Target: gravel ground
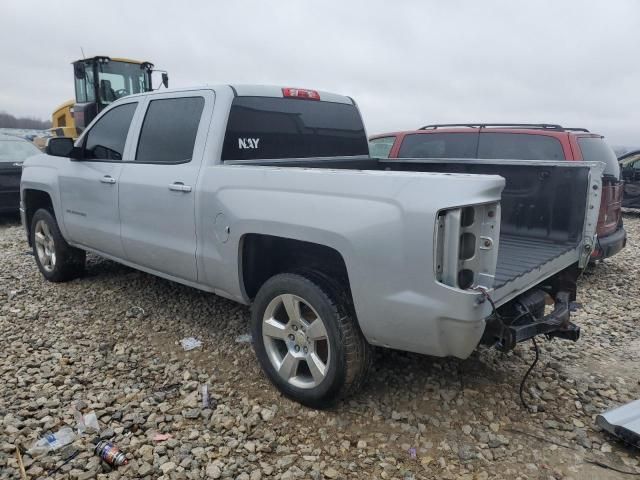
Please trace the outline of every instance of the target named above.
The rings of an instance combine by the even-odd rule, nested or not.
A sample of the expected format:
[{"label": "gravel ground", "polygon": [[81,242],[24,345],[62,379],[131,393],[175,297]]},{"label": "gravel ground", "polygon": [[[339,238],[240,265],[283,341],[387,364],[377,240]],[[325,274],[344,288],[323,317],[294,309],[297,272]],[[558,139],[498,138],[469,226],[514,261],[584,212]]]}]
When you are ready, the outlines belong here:
[{"label": "gravel ground", "polygon": [[[527,383],[526,396],[540,411],[530,414],[519,404],[518,385],[533,357],[529,343],[506,355],[484,348],[465,361],[440,359],[392,351],[379,351],[370,383],[360,394],[326,412],[311,411],[281,397],[260,372],[249,344],[235,341],[248,330],[248,308],[91,256],[86,277],[66,284],[51,284],[40,277],[16,219],[0,219],[0,349],[0,428],[0,478],[19,478],[14,443],[28,448],[36,438],[65,426],[75,427],[74,410],[97,412],[101,437],[115,442],[127,455],[130,463],[111,472],[91,451],[95,434],[83,434],[71,445],[37,458],[22,455],[29,478],[227,478],[244,480],[309,478],[466,479],[590,479],[619,478],[624,475],[588,462],[599,461],[623,470],[640,472],[638,451],[619,443],[593,425],[597,412],[640,397],[640,322],[638,272],[640,264],[640,216],[624,216],[631,244],[620,254],[582,276],[578,300],[584,305],[573,317],[582,327],[583,337],[578,343],[540,340],[542,357]],[[191,335],[202,340],[203,348],[185,353],[178,340]],[[207,383],[211,397],[211,408],[202,408],[199,391]],[[75,449],[79,455],[52,474]],[[153,439],[158,432],[171,435],[163,441]]]}]

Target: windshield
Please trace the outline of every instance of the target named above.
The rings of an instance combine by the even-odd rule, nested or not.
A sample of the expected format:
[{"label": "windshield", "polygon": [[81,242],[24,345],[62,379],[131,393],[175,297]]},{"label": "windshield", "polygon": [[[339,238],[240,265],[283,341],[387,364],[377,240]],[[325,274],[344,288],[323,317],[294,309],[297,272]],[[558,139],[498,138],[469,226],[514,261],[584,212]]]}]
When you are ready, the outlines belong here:
[{"label": "windshield", "polygon": [[370,140],[369,143],[370,156],[375,157],[384,158],[388,158],[391,150],[394,144],[396,137],[394,136],[387,137],[383,137]]},{"label": "windshield", "polygon": [[98,63],[98,86],[100,102],[103,104],[109,104],[118,99],[131,94],[141,93],[147,91],[150,87],[148,84],[148,74],[146,70],[142,68],[140,64],[114,61]]},{"label": "windshield", "polygon": [[620,161],[620,166],[624,168],[626,168],[634,164],[634,168],[640,168],[640,162],[636,163],[635,162],[640,159],[640,153],[627,157],[624,159]]},{"label": "windshield", "polygon": [[19,162],[23,161],[30,156],[40,153],[40,151],[33,145],[25,141],[15,140],[4,140],[0,139],[0,162]]}]

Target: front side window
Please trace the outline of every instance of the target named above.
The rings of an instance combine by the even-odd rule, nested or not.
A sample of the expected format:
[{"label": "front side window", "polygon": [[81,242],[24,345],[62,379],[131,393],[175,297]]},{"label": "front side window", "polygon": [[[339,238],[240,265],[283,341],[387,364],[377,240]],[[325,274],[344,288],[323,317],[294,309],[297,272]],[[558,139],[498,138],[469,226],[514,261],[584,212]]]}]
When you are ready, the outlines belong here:
[{"label": "front side window", "polygon": [[371,157],[384,158],[388,158],[396,138],[395,136],[376,138],[369,141],[369,148]]},{"label": "front side window", "polygon": [[459,133],[431,133],[411,134],[404,137],[398,156],[402,158],[475,158],[477,139],[477,132]]},{"label": "front side window", "polygon": [[369,156],[369,151],[367,139],[362,120],[355,105],[335,102],[305,100],[293,98],[263,97],[236,97],[233,101],[229,115],[222,154],[222,160],[237,160],[349,156]]},{"label": "front side window", "polygon": [[505,133],[483,132],[480,136],[478,148],[478,158],[483,159],[506,159],[529,160],[566,160],[561,142],[557,138],[547,135],[543,135],[512,133]]},{"label": "front side window", "polygon": [[137,102],[118,106],[106,112],[93,126],[86,136],[84,146],[84,158],[89,159],[112,160],[120,161],[122,157],[130,125],[137,106]]},{"label": "front side window", "polygon": [[182,163],[189,162],[192,157],[197,133],[204,105],[204,97],[182,97],[178,98],[153,100],[149,104],[141,131],[135,161],[149,163]]}]

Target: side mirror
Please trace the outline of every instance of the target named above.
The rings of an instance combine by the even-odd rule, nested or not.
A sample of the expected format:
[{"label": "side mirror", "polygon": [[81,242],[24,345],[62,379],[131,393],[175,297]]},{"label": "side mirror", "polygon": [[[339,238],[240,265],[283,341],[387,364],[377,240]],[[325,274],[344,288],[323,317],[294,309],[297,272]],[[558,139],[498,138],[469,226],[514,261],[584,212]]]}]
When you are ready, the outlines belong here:
[{"label": "side mirror", "polygon": [[168,89],[169,81],[168,73],[164,72],[162,74],[162,83],[166,89],[167,87]]},{"label": "side mirror", "polygon": [[48,139],[46,146],[45,153],[49,155],[61,157],[75,157],[76,150],[74,146],[74,142],[72,138],[68,137],[53,137]]}]

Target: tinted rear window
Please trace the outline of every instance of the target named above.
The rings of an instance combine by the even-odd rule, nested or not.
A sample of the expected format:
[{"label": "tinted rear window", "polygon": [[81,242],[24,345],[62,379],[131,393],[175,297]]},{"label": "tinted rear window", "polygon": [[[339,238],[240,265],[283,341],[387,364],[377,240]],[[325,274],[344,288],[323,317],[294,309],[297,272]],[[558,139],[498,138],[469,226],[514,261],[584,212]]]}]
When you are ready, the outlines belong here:
[{"label": "tinted rear window", "polygon": [[477,141],[477,133],[431,133],[427,134],[411,134],[404,137],[398,156],[402,158],[475,158],[475,154]]},{"label": "tinted rear window", "polygon": [[561,142],[556,138],[551,136],[530,134],[502,133],[494,133],[484,132],[480,134],[480,139],[478,149],[478,158],[485,159],[508,159],[531,160],[565,160],[565,156],[563,150]]},{"label": "tinted rear window", "polygon": [[182,97],[180,98],[152,100],[147,110],[140,135],[136,157],[136,161],[151,163],[179,163],[191,161],[193,153],[195,141],[204,105],[204,97]]},{"label": "tinted rear window", "polygon": [[319,157],[369,155],[368,144],[363,124],[358,111],[354,105],[319,101],[314,101],[288,98],[254,97],[236,97],[232,103],[223,147],[222,160],[229,160]]},{"label": "tinted rear window", "polygon": [[614,152],[604,140],[603,138],[597,137],[579,137],[578,142],[582,155],[584,161],[593,161],[604,162],[606,166],[605,167],[604,174],[613,176],[619,179],[620,173],[619,166],[617,158]]}]

